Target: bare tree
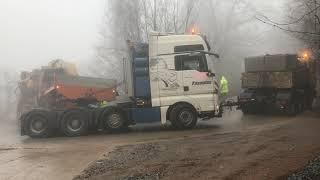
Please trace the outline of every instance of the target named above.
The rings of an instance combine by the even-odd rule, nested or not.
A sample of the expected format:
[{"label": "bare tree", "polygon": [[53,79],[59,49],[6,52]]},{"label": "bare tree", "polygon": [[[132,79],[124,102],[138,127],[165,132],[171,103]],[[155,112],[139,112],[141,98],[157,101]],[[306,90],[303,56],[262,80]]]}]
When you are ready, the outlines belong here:
[{"label": "bare tree", "polygon": [[202,32],[207,35],[213,49],[220,54],[220,60],[215,61],[215,69],[218,70],[217,74],[226,76],[229,81],[231,86],[230,89],[232,94],[236,95],[240,90],[240,75],[243,70],[242,68],[243,58],[251,54],[252,49],[256,49],[257,37],[259,39],[260,33],[253,30],[257,30],[254,23],[254,16],[256,12],[255,7],[251,4],[249,0],[233,0],[227,1],[212,0],[208,1],[201,1],[199,8],[201,9],[198,20],[198,23]]},{"label": "bare tree", "polygon": [[320,0],[290,0],[287,4],[287,21],[279,21],[271,19],[269,17],[262,15],[256,18],[260,21],[264,23],[272,26],[292,35],[293,36],[299,39],[309,46],[315,56],[319,58],[320,40],[320,20],[319,16],[320,10]]},{"label": "bare tree", "polygon": [[167,32],[184,33],[190,29],[191,26],[198,26],[202,33],[206,34],[212,46],[221,56],[221,60],[215,63],[220,74],[226,75],[232,83],[232,89],[235,89],[235,94],[240,88],[239,79],[242,68],[234,69],[235,65],[240,68],[244,57],[249,54],[251,48],[255,48],[257,38],[261,35],[256,29],[252,22],[255,21],[254,17],[256,12],[254,7],[249,0],[232,0],[228,1],[214,0],[203,1],[195,0],[156,0],[152,1],[148,0],[109,0],[108,7],[106,7],[105,16],[103,24],[105,25],[101,32],[101,42],[97,49],[97,61],[99,65],[93,67],[95,73],[99,72],[100,76],[113,78],[121,80],[121,74],[122,59],[125,55],[126,45],[126,40],[130,40],[140,42],[147,42],[149,32],[155,30],[162,32]]},{"label": "bare tree", "polygon": [[165,0],[156,0],[152,1],[148,0],[124,0],[120,1],[116,0],[109,0],[105,12],[103,26],[101,32],[101,39],[100,44],[96,47],[97,53],[95,63],[99,66],[92,66],[91,69],[95,74],[99,76],[121,80],[122,63],[122,59],[125,55],[126,45],[126,40],[129,40],[137,42],[146,42],[148,39],[148,33],[152,31],[171,32],[182,33],[191,25],[192,19],[193,7],[197,4],[197,0],[186,0],[182,1],[176,0],[171,1]]}]

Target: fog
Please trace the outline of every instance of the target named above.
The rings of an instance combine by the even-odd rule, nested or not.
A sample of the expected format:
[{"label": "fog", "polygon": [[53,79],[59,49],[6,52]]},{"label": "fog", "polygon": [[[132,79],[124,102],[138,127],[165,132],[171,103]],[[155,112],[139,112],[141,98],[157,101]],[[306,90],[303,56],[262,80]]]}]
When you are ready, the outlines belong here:
[{"label": "fog", "polygon": [[70,61],[84,61],[90,59],[94,53],[94,46],[97,44],[99,28],[101,21],[104,7],[106,2],[102,0],[96,0],[92,1],[84,0],[69,0],[65,1],[47,0],[0,0],[0,20],[1,24],[0,33],[0,58],[1,56],[0,66],[20,69],[33,68],[42,65],[55,58],[67,59]]},{"label": "fog", "polygon": [[[75,62],[91,60],[94,56],[95,51],[95,47],[99,42],[100,35],[99,34],[105,8],[107,4],[107,0],[97,0],[93,1],[83,0],[69,0],[65,1],[45,0],[31,0],[27,1],[19,0],[0,0],[0,20],[1,24],[0,33],[0,55],[1,57],[0,66],[19,69],[33,68],[44,64],[52,59],[60,58]],[[261,24],[261,33],[265,33],[264,37],[270,36],[270,34],[274,37],[271,42],[265,43],[261,49],[261,53],[292,50],[292,48],[287,46],[282,46],[283,43],[296,42],[288,35],[271,27]],[[284,0],[280,1],[274,0],[267,1],[259,0],[252,1],[258,11],[273,18],[280,19],[284,9]]]},{"label": "fog", "polygon": [[[17,82],[18,73],[22,70],[27,70],[47,64],[50,60],[58,58],[76,63],[82,74],[91,74],[88,67],[101,66],[98,64],[94,64],[97,57],[96,47],[103,43],[101,39],[101,31],[106,32],[112,29],[108,25],[105,20],[109,4],[109,0],[96,0],[92,1],[86,0],[27,0],[0,0],[0,20],[1,24],[0,33],[0,66],[1,74],[0,93],[2,96],[1,112],[5,112],[4,108],[6,104],[14,102],[13,98],[8,102],[7,97],[14,97],[4,93],[13,92],[16,87],[14,82]],[[243,57],[250,55],[254,55],[270,53],[293,53],[303,46],[299,41],[289,34],[252,19],[249,24],[238,28],[240,29],[231,33],[220,42],[212,42],[216,51],[224,55],[221,61],[216,64],[225,71],[219,73],[224,74],[235,81],[232,86],[238,91],[240,80],[235,82],[239,77],[239,72],[241,72],[241,64]],[[267,1],[261,0],[251,1],[253,8],[249,13],[242,13],[246,18],[253,18],[255,14],[261,13],[269,17],[280,21],[285,19],[285,5],[286,1],[272,0]],[[219,24],[210,24],[210,20],[207,15],[211,13],[209,8],[204,5],[205,1],[200,1],[200,5],[193,10],[201,13],[195,18],[194,23],[200,23],[200,32],[202,27],[205,33],[212,33],[210,36],[222,36],[219,34],[213,34],[212,28],[222,26]],[[221,43],[228,38],[239,40],[239,45],[231,48],[230,45]],[[220,9],[215,12],[221,12],[221,16],[217,15],[218,22],[224,23],[223,14],[228,13],[224,9]],[[237,74],[233,70],[235,61],[237,65]],[[114,67],[104,67],[101,71],[111,69]],[[240,47],[242,43],[245,43],[245,48]],[[235,18],[239,18],[242,14],[238,14]],[[112,37],[116,39],[123,39],[120,37]],[[218,41],[214,37],[212,41]]]}]

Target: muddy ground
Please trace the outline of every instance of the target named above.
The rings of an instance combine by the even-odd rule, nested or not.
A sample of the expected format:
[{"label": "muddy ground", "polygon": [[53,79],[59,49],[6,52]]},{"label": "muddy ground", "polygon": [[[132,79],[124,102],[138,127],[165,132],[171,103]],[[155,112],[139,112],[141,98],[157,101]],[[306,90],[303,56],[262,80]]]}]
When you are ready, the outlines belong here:
[{"label": "muddy ground", "polygon": [[71,179],[75,177],[79,179],[158,179],[246,179],[263,179],[284,178],[289,173],[302,169],[305,164],[320,152],[320,124],[319,115],[309,112],[293,118],[282,116],[243,116],[240,111],[226,113],[224,119],[205,122],[200,122],[196,129],[185,131],[176,131],[168,127],[163,127],[158,124],[154,124],[146,126],[139,126],[131,128],[129,132],[117,134],[98,134],[75,138],[57,137],[46,139],[34,139],[19,136],[19,130],[15,122],[0,118],[0,179]]},{"label": "muddy ground", "polygon": [[308,113],[303,116],[276,122],[268,125],[253,127],[247,129],[236,131],[217,133],[213,132],[195,137],[182,137],[179,139],[133,145],[122,146],[117,148],[110,153],[105,154],[103,158],[91,164],[81,175],[74,179],[93,179],[97,180],[108,179],[254,179],[287,179],[288,175],[301,169],[307,164],[309,160],[320,154],[320,122],[319,118]]}]

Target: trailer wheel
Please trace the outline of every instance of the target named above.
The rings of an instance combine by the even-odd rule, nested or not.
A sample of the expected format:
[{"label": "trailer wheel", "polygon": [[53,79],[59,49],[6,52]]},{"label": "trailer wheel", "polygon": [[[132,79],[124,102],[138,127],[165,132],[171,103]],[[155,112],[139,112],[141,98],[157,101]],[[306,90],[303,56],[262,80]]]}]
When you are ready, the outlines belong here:
[{"label": "trailer wheel", "polygon": [[24,131],[28,135],[33,138],[42,138],[47,137],[50,135],[49,120],[50,120],[49,116],[49,112],[44,110],[35,110],[33,111],[32,111],[27,115],[26,116],[24,120],[25,120]]},{"label": "trailer wheel", "polygon": [[298,113],[303,113],[304,111],[304,103],[302,102],[301,101],[298,105]]},{"label": "trailer wheel", "polygon": [[61,119],[60,128],[64,135],[71,137],[85,135],[88,131],[88,116],[87,112],[81,109],[70,109],[72,110],[67,110],[63,115]]},{"label": "trailer wheel", "polygon": [[185,104],[179,104],[175,106],[174,106],[171,111],[169,117],[170,115],[170,119],[174,127],[176,127],[180,129],[189,129],[194,128],[197,123],[197,115],[196,111],[192,106]]},{"label": "trailer wheel", "polygon": [[121,112],[115,109],[111,109],[111,110],[104,112],[103,119],[104,123],[104,127],[108,130],[113,131],[118,131],[124,129],[126,125],[124,116],[123,115]]},{"label": "trailer wheel", "polygon": [[245,116],[246,115],[250,113],[250,112],[248,108],[249,107],[242,107],[241,110]]},{"label": "trailer wheel", "polygon": [[298,106],[296,104],[292,103],[290,103],[287,108],[287,112],[286,113],[290,116],[295,116],[298,112]]}]

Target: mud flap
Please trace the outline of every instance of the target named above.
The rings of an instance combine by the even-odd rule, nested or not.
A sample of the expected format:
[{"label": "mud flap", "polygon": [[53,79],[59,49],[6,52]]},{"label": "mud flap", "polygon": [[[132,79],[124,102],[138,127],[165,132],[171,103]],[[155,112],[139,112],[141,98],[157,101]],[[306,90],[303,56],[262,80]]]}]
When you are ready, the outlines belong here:
[{"label": "mud flap", "polygon": [[24,129],[26,128],[24,128],[25,124],[25,118],[27,114],[26,113],[20,116],[22,117],[19,118],[20,124],[20,135],[22,136],[26,135],[26,133]]},{"label": "mud flap", "polygon": [[220,105],[219,108],[219,112],[216,116],[216,117],[221,118],[223,117],[223,111],[224,113],[223,106]]}]

